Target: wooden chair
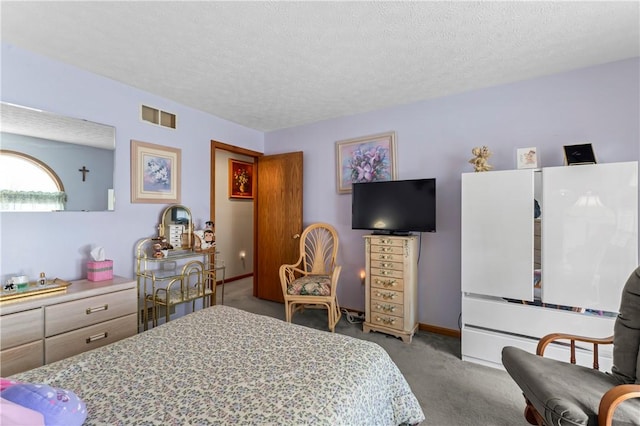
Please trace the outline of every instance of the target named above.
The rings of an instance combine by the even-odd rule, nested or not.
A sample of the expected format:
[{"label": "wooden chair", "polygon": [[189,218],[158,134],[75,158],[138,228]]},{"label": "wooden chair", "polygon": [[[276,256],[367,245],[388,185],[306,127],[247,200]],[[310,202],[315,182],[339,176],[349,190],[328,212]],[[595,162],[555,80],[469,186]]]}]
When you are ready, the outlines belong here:
[{"label": "wooden chair", "polygon": [[319,307],[326,308],[328,312],[328,326],[332,333],[341,316],[336,292],[341,266],[335,264],[339,242],[337,233],[331,225],[324,223],[317,223],[309,226],[303,231],[300,240],[300,256],[295,264],[285,264],[280,266],[279,273],[285,305],[286,321],[290,322],[294,313],[302,310],[306,307]]},{"label": "wooden chair", "polygon": [[[529,423],[535,425],[586,425],[591,426],[640,425],[640,267],[631,274],[624,288],[621,300],[620,311],[614,326],[614,336],[601,339],[557,333],[545,336],[539,341],[535,355],[514,347],[504,347],[502,353],[502,362],[507,371],[522,390],[526,403],[524,415]],[[570,347],[570,363],[543,357],[548,344],[556,341],[568,342]],[[598,346],[613,343],[613,367],[611,373],[599,372]],[[576,342],[590,345],[593,350],[593,368],[576,365]]]}]

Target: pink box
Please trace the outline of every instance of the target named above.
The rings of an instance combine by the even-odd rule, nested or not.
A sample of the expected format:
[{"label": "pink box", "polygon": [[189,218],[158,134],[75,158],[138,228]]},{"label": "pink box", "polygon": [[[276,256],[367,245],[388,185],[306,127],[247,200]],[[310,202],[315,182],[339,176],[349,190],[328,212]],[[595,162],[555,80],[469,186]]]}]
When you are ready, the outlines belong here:
[{"label": "pink box", "polygon": [[90,281],[100,281],[109,280],[113,278],[113,260],[105,260],[103,261],[91,261],[87,263],[87,279]]}]

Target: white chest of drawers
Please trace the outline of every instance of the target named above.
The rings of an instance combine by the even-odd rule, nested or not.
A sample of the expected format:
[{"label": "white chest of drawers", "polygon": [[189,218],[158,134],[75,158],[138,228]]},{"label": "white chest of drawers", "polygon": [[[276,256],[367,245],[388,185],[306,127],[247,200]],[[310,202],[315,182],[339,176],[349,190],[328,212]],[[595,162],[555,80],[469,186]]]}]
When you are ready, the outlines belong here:
[{"label": "white chest of drawers", "polygon": [[363,332],[378,331],[402,338],[404,342],[410,343],[413,335],[418,328],[417,287],[417,258],[418,238],[414,236],[381,236],[371,235],[365,237],[366,262],[365,267],[366,274],[365,285],[365,321],[363,325]]},{"label": "white chest of drawers", "polygon": [[137,333],[137,289],[135,281],[115,276],[112,280],[97,282],[82,280],[75,281],[63,292],[11,300],[0,303],[0,375],[4,377],[49,363],[114,342]]}]

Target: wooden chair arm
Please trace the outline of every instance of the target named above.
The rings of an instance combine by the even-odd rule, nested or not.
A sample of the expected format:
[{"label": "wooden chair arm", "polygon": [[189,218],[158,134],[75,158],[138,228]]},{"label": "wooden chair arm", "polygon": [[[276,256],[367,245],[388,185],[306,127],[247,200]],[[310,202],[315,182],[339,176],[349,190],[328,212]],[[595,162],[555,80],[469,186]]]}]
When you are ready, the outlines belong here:
[{"label": "wooden chair arm", "polygon": [[560,333],[554,333],[542,337],[539,341],[536,350],[536,354],[540,356],[544,356],[544,352],[548,345],[553,342],[559,340],[570,340],[570,361],[572,364],[576,364],[575,351],[575,346],[576,342],[581,342],[593,344],[593,369],[599,369],[598,345],[613,344],[613,335],[605,338],[596,338]]},{"label": "wooden chair arm", "polygon": [[331,290],[332,294],[335,294],[336,292],[338,280],[341,270],[341,265],[338,265],[334,267],[331,277]]},{"label": "wooden chair arm", "polygon": [[599,426],[611,426],[614,412],[618,405],[627,399],[636,398],[640,398],[640,384],[628,384],[624,385],[618,385],[606,392],[602,398],[599,405],[598,420]]}]

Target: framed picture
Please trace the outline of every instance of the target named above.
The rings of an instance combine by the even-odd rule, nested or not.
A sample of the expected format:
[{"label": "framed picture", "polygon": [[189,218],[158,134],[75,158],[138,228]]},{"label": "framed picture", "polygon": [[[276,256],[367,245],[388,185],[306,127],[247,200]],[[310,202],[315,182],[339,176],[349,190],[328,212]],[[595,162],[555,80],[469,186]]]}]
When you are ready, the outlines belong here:
[{"label": "framed picture", "polygon": [[396,155],[395,132],[386,133],[350,139],[336,142],[336,153],[337,189],[338,193],[352,193],[352,183],[384,181],[394,180],[397,178],[396,174],[395,159]]},{"label": "framed picture", "polygon": [[244,199],[252,199],[254,196],[254,164],[247,162],[231,159],[230,158],[228,167],[229,173],[229,198]]},{"label": "framed picture", "polygon": [[593,144],[579,144],[577,145],[567,145],[563,147],[564,149],[565,165],[587,164],[596,164],[596,160],[592,145]]},{"label": "framed picture", "polygon": [[530,147],[528,148],[521,148],[517,149],[517,168],[520,169],[537,168],[538,166],[537,149],[534,147]]},{"label": "framed picture", "polygon": [[131,203],[180,203],[180,171],[181,153],[180,149],[131,140]]}]

